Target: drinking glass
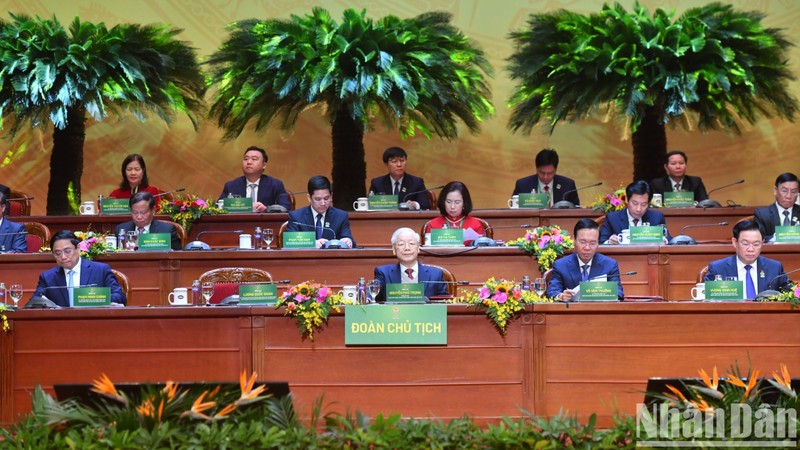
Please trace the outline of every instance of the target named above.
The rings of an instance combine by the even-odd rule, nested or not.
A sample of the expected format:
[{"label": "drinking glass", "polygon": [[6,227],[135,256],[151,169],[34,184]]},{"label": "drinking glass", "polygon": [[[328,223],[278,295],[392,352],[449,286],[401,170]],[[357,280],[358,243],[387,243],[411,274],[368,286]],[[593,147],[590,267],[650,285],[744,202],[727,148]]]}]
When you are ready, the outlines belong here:
[{"label": "drinking glass", "polygon": [[262,238],[265,244],[265,248],[268,250],[272,249],[271,248],[271,242],[273,241],[274,237],[274,230],[270,228],[267,228],[263,230],[262,234]]},{"label": "drinking glass", "polygon": [[545,292],[545,287],[546,283],[544,278],[535,278],[533,281],[533,289],[540,298]]},{"label": "drinking glass", "polygon": [[138,231],[132,230],[127,232],[126,242],[125,244],[128,251],[135,251],[138,245]]},{"label": "drinking glass", "polygon": [[202,282],[201,292],[204,299],[204,306],[210,306],[210,300],[213,295],[214,291],[214,282]]},{"label": "drinking glass", "polygon": [[368,287],[371,298],[373,302],[377,300],[376,299],[381,289],[381,284],[379,280],[375,279],[374,279],[369,282]]},{"label": "drinking glass", "polygon": [[9,292],[10,296],[14,303],[14,307],[17,308],[19,302],[22,297],[23,293],[23,288],[21,284],[11,284]]}]

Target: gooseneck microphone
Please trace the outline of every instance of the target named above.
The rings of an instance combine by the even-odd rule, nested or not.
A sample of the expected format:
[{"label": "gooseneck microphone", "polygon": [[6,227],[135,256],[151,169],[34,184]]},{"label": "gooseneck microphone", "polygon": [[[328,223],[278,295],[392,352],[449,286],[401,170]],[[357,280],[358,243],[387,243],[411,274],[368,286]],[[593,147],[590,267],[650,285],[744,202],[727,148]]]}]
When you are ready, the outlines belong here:
[{"label": "gooseneck microphone", "polygon": [[[410,210],[410,206],[406,202],[409,196],[414,195],[425,192],[429,190],[436,190],[441,189],[446,185],[440,185],[434,187],[416,191],[410,192],[406,194],[402,197],[402,200],[397,207],[401,210]],[[434,205],[429,205],[432,207]]]},{"label": "gooseneck microphone", "polygon": [[772,278],[768,283],[765,290],[758,293],[755,300],[763,301],[771,297],[778,296],[780,292],[771,288],[775,281],[782,278],[786,278],[782,285],[788,281],[788,275],[800,271],[800,268],[799,268],[786,272],[782,273]]},{"label": "gooseneck microphone", "polygon": [[692,224],[684,226],[680,231],[678,235],[673,237],[668,243],[670,245],[696,245],[697,243],[695,239],[687,235],[684,235],[684,231],[691,228],[709,227],[720,226],[727,226],[729,222],[725,221],[721,221],[723,222],[704,224]]},{"label": "gooseneck microphone", "polygon": [[590,282],[595,281],[599,279],[606,278],[613,276],[620,276],[618,277],[626,276],[635,275],[639,272],[635,271],[630,271],[622,273],[623,272],[616,271],[618,272],[610,272],[612,273],[598,275],[589,279]]},{"label": "gooseneck microphone", "polygon": [[288,209],[282,205],[279,204],[278,201],[282,196],[290,196],[294,197],[296,195],[302,194],[306,194],[308,191],[299,191],[295,192],[283,192],[278,194],[275,199],[275,203],[271,205],[267,206],[264,212],[273,213],[284,213],[288,212]]},{"label": "gooseneck microphone", "polygon": [[[552,205],[551,209],[571,209],[576,208],[576,205],[571,202],[567,200],[562,200],[557,202]],[[572,189],[565,192],[562,197],[566,198],[567,194],[580,191],[585,189],[602,185],[603,183],[602,181],[589,185],[583,186],[579,188]]]},{"label": "gooseneck microphone", "polygon": [[196,240],[191,242],[184,246],[183,250],[187,250],[191,251],[198,250],[210,250],[211,248],[208,244],[200,240],[201,237],[206,234],[234,234],[239,235],[243,233],[243,230],[203,230],[196,235]]},{"label": "gooseneck microphone", "polygon": [[[721,207],[720,203],[709,198],[698,202],[697,207],[702,208],[710,208]],[[709,197],[711,193],[712,193],[728,187],[744,183],[745,182],[744,178],[720,187],[715,188],[709,191],[708,190]]]},{"label": "gooseneck microphone", "polygon": [[[337,239],[336,233],[332,228],[328,227],[322,227],[323,231],[324,230],[330,231],[333,235],[333,239],[327,241],[321,248],[326,249],[335,249],[350,248],[346,243],[342,241]],[[290,221],[289,223],[308,228],[315,231],[317,226],[311,225],[301,222],[294,221]]]},{"label": "gooseneck microphone", "polygon": [[6,201],[29,201],[34,200],[34,197],[32,196],[28,196],[26,197],[8,198],[7,197]]},{"label": "gooseneck microphone", "polygon": [[472,243],[472,247],[492,247],[497,246],[497,242],[493,239],[487,236],[488,230],[502,229],[513,228],[529,228],[531,224],[523,224],[521,225],[495,226],[490,226],[484,230],[484,232],[481,237],[476,238]]},{"label": "gooseneck microphone", "polygon": [[180,192],[184,192],[186,189],[182,187],[183,188],[178,188],[170,191],[164,192],[162,192],[153,196],[155,198],[156,198],[167,195]]}]

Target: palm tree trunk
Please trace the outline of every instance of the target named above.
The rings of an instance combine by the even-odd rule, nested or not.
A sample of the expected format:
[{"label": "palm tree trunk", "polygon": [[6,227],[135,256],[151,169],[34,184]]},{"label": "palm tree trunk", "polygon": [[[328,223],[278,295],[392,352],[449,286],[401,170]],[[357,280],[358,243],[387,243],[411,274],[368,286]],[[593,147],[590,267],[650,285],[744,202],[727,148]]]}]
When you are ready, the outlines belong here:
[{"label": "palm tree trunk", "polygon": [[666,154],[667,142],[665,125],[659,121],[656,111],[652,106],[646,110],[644,118],[636,131],[632,134],[633,154],[633,162],[634,168],[633,181],[640,180],[648,181],[666,175],[663,166],[663,159]]},{"label": "palm tree trunk", "polygon": [[[77,213],[76,207],[81,201],[81,179],[83,167],[83,148],[85,137],[85,111],[83,107],[73,107],[68,109],[67,118],[67,126],[63,129],[55,128],[53,138],[53,148],[50,163],[50,180],[48,188],[47,209],[47,215],[73,215]],[[70,202],[69,196],[70,188],[73,193],[73,203]]]},{"label": "palm tree trunk", "polygon": [[333,148],[332,157],[333,166],[332,175],[335,193],[334,198],[334,207],[346,210],[352,210],[354,200],[365,195],[366,166],[363,140],[364,132],[361,124],[354,120],[346,109],[342,109],[337,114],[332,126],[332,144]]}]

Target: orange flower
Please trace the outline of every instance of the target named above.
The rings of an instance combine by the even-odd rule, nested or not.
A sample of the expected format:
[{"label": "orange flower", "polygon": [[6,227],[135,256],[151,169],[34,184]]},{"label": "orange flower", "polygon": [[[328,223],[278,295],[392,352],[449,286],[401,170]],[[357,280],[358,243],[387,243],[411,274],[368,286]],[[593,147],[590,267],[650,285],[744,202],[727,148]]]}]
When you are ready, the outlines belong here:
[{"label": "orange flower", "polygon": [[210,420],[210,417],[201,413],[215,406],[217,402],[207,402],[203,403],[203,400],[208,393],[208,391],[204,391],[195,401],[192,406],[190,410],[182,413],[180,417],[188,417],[198,419]]},{"label": "orange flower", "polygon": [[241,394],[240,398],[235,402],[236,406],[239,406],[248,404],[258,400],[261,393],[267,388],[264,384],[255,389],[253,389],[257,374],[253,372],[252,376],[248,379],[245,371],[243,371],[240,377],[240,382]]},{"label": "orange flower", "polygon": [[148,417],[154,417],[155,413],[155,409],[152,403],[151,399],[148,399],[140,405],[136,407],[137,411],[143,416]]},{"label": "orange flower", "polygon": [[707,403],[705,399],[701,399],[697,400],[693,400],[689,402],[693,404],[694,404],[698,409],[705,412],[709,412],[713,413],[715,410],[715,408],[711,406]]},{"label": "orange flower", "polygon": [[93,381],[91,391],[95,392],[117,401],[124,404],[127,403],[127,399],[118,392],[108,376],[104,373],[102,373],[100,379]]},{"label": "orange flower", "polygon": [[710,388],[714,390],[718,390],[719,380],[717,369],[715,365],[712,372],[712,379],[709,379],[708,375],[704,369],[699,369],[699,373],[704,383]]},{"label": "orange flower", "polygon": [[687,402],[687,400],[680,390],[671,385],[667,385],[665,386],[677,396],[675,397],[671,397],[665,393],[665,395],[669,398],[671,398],[677,402]]},{"label": "orange flower", "polygon": [[215,420],[227,418],[230,413],[234,411],[237,407],[236,403],[231,403],[224,408],[213,416],[214,421]]},{"label": "orange flower", "polygon": [[749,378],[747,383],[745,385],[744,381],[733,375],[729,373],[727,375],[729,378],[731,383],[737,386],[745,388],[745,392],[743,398],[747,398],[752,389],[754,388],[758,381],[759,372],[756,368],[753,372]]},{"label": "orange flower", "polygon": [[174,400],[175,395],[177,391],[179,384],[172,381],[168,381],[162,391],[167,397],[170,401]]},{"label": "orange flower", "polygon": [[792,391],[791,381],[791,377],[789,374],[787,366],[781,362],[780,366],[781,372],[780,376],[777,372],[773,372],[773,376],[776,382],[788,389]]}]

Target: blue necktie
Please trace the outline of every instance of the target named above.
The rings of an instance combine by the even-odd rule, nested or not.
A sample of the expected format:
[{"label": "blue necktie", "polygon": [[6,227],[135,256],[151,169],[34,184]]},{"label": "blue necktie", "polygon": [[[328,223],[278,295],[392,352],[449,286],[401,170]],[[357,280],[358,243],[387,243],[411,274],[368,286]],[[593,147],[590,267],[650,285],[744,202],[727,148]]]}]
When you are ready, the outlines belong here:
[{"label": "blue necktie", "polygon": [[68,283],[67,281],[68,288],[69,302],[69,306],[72,307],[74,306],[74,295],[73,291],[74,281],[74,276],[75,272],[73,270],[69,270],[68,273]]},{"label": "blue necktie", "polygon": [[321,239],[323,234],[322,219],[322,214],[317,214],[315,226],[316,230],[316,239]]},{"label": "blue necktie", "polygon": [[589,281],[589,265],[587,264],[582,267],[582,274],[581,281],[585,282]]},{"label": "blue necktie", "polygon": [[756,296],[756,292],[753,280],[751,276],[750,270],[752,269],[752,265],[745,265],[746,273],[746,278],[745,282],[746,288],[746,299],[754,299]]}]

